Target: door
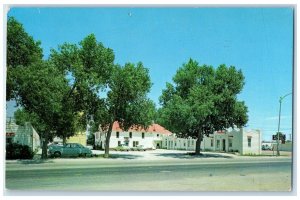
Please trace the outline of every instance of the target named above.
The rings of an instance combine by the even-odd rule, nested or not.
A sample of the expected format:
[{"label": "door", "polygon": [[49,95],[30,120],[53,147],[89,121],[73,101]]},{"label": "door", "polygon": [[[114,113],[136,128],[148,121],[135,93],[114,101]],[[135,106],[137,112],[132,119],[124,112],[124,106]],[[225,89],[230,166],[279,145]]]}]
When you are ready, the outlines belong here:
[{"label": "door", "polygon": [[128,137],[124,137],[124,144],[125,146],[129,146],[129,138]]},{"label": "door", "polygon": [[63,147],[62,156],[67,157],[71,155],[72,153],[72,151],[71,144],[67,144]]},{"label": "door", "polygon": [[223,139],[223,151],[226,151],[226,141],[227,140]]}]

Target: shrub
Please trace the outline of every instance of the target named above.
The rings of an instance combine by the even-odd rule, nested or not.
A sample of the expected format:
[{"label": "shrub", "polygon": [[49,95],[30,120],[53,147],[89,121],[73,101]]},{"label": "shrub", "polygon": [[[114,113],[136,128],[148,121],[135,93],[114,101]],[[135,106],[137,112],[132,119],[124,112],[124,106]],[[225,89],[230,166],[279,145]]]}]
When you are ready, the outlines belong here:
[{"label": "shrub", "polygon": [[34,153],[30,148],[29,146],[25,145],[23,145],[15,143],[11,143],[6,146],[6,159],[32,159],[34,155]]}]

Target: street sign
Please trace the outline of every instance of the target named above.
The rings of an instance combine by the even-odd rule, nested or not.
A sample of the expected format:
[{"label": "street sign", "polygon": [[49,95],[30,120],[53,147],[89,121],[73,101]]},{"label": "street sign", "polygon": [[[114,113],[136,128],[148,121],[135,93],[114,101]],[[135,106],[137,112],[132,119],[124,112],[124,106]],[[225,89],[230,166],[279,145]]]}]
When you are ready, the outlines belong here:
[{"label": "street sign", "polygon": [[[279,140],[283,141],[284,143],[286,139],[286,135],[282,134],[279,135]],[[277,133],[276,135],[272,135],[272,140],[277,140]]]}]

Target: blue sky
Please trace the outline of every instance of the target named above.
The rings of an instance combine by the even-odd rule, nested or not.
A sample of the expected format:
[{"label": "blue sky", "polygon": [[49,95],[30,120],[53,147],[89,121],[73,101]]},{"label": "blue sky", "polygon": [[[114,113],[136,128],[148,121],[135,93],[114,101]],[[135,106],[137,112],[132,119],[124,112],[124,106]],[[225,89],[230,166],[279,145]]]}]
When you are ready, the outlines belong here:
[{"label": "blue sky", "polygon": [[[9,11],[8,16],[13,16],[24,25],[25,30],[36,39],[41,41],[45,59],[49,56],[50,50],[65,42],[77,43],[89,34],[94,33],[99,41],[105,46],[113,49],[115,54],[115,62],[122,65],[127,62],[143,62],[144,66],[148,67],[153,84],[149,97],[157,103],[166,82],[171,82],[176,70],[191,57],[201,64],[207,64],[216,67],[221,64],[232,65],[243,71],[246,83],[242,92],[239,96],[239,100],[244,100],[249,109],[249,117],[248,128],[261,129],[264,140],[270,140],[272,135],[277,131],[279,104],[279,97],[292,92],[293,62],[293,8],[145,8],[35,8],[13,8]],[[292,132],[292,96],[290,95],[283,100],[282,113],[281,131],[287,134],[287,139]],[[8,104],[7,116],[12,116],[12,105]]]}]

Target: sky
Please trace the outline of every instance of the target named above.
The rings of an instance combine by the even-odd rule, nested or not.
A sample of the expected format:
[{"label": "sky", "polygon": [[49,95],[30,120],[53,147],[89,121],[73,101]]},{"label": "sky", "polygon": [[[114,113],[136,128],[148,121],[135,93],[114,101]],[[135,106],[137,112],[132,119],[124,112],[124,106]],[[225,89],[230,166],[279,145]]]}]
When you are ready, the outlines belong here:
[{"label": "sky", "polygon": [[[248,107],[249,120],[246,129],[261,129],[263,136],[263,140],[271,141],[271,136],[277,132],[278,124],[279,102],[280,96],[293,92],[293,9],[288,7],[266,8],[206,8],[202,7],[180,8],[136,8],[132,7],[116,8],[79,8],[31,7],[24,8],[19,7],[10,9],[7,16],[13,16],[23,25],[27,33],[33,36],[35,40],[40,40],[46,60],[50,53],[50,49],[55,49],[65,42],[77,44],[89,34],[94,33],[98,41],[102,42],[104,46],[113,49],[115,56],[115,63],[123,65],[127,62],[136,63],[140,61],[148,68],[153,85],[148,96],[158,105],[160,96],[167,82],[172,82],[172,78],[178,69],[191,58],[202,64],[211,65],[215,68],[223,64],[241,69],[245,77],[245,85],[243,91],[238,95],[238,99],[244,101]],[[292,133],[293,108],[292,103],[293,95],[288,95],[282,102],[281,122],[280,131],[286,134],[289,140]],[[7,117],[13,116],[14,106],[11,102],[7,104]]]}]

